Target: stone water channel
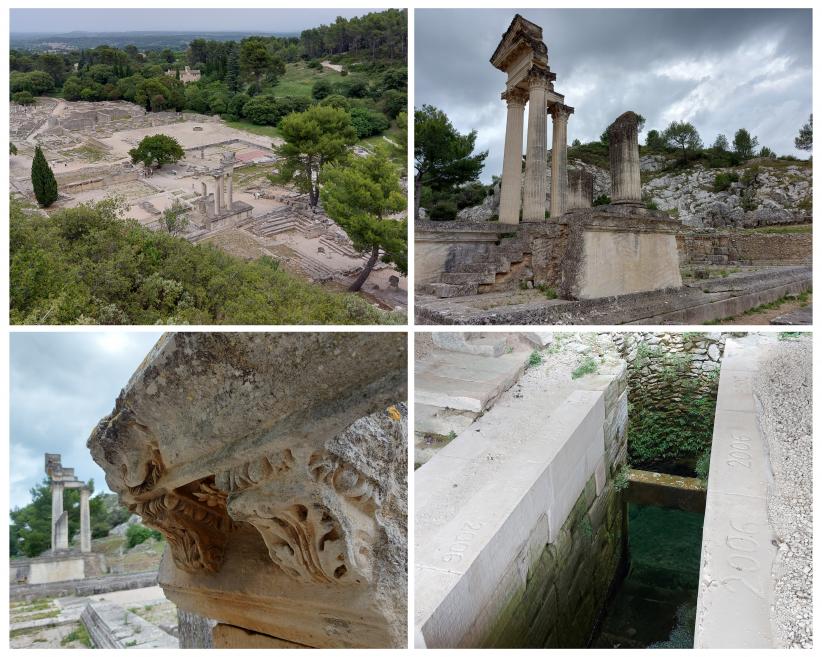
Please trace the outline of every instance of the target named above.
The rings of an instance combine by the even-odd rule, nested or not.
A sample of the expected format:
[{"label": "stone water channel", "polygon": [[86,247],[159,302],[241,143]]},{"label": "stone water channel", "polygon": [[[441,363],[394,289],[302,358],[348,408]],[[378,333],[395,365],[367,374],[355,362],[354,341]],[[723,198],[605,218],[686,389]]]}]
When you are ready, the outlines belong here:
[{"label": "stone water channel", "polygon": [[[417,647],[595,648],[785,647],[810,643],[810,513],[793,516],[789,529],[779,526],[772,513],[781,467],[770,464],[769,453],[779,453],[780,433],[759,428],[781,426],[756,410],[754,380],[780,402],[787,397],[800,407],[800,429],[794,442],[807,440],[807,458],[799,463],[810,478],[810,345],[791,345],[793,333],[781,337],[736,334],[604,334],[560,337],[542,348],[544,363],[533,365],[492,404],[480,407],[473,423],[462,417],[455,437],[416,470],[416,638]],[[774,375],[773,358],[796,349],[807,348],[808,378],[797,393],[761,382]],[[773,610],[780,593],[800,620],[787,621]],[[436,357],[426,353],[424,371],[430,388]],[[597,367],[580,377],[572,365],[591,359]],[[646,436],[650,419],[661,424],[653,442]],[[464,380],[470,370],[466,357],[461,355]],[[488,371],[492,363],[482,362],[477,371]],[[516,348],[507,349],[509,360],[518,353]],[[785,584],[786,572],[799,574]]]}]

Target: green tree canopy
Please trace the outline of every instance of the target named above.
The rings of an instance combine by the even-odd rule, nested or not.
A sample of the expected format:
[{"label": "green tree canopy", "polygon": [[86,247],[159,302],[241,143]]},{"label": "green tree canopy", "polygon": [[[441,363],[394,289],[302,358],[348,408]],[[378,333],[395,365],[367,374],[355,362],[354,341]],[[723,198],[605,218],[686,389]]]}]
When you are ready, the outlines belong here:
[{"label": "green tree canopy", "polygon": [[280,123],[279,129],[285,143],[275,148],[279,157],[278,172],[270,177],[276,183],[293,183],[301,192],[309,194],[309,202],[312,207],[318,204],[324,165],[335,162],[346,154],[348,147],[355,143],[357,135],[351,123],[351,116],[343,110],[327,106],[314,106],[303,112],[288,115]]},{"label": "green tree canopy", "polygon": [[667,144],[665,139],[659,131],[652,129],[646,134],[646,149],[657,152],[663,152],[667,149]]},{"label": "green tree canopy", "polygon": [[667,144],[674,148],[681,150],[683,161],[687,162],[689,153],[692,153],[702,148],[702,141],[695,127],[691,123],[683,121],[681,122],[674,121],[664,131],[663,136]]},{"label": "green tree canopy", "polygon": [[394,264],[403,273],[407,273],[407,219],[402,220],[390,219],[388,215],[400,212],[406,207],[406,196],[401,188],[398,174],[383,148],[378,148],[376,153],[363,158],[352,156],[341,162],[326,165],[323,169],[324,183],[321,190],[321,197],[325,211],[347,234],[358,251],[370,251],[368,260],[349,291],[358,291],[367,279],[382,251],[382,260]]},{"label": "green tree canopy", "polygon": [[463,135],[456,130],[444,112],[430,105],[425,105],[415,113],[415,220],[419,219],[419,204],[421,192],[424,186],[436,191],[452,190],[461,184],[477,180],[483,168],[488,151],[473,154],[477,135],[476,130]]},{"label": "green tree canopy", "polygon": [[808,123],[804,124],[800,130],[798,135],[795,139],[795,147],[801,150],[812,151],[813,125],[813,118],[811,113]]},{"label": "green tree canopy", "polygon": [[718,134],[714,142],[712,148],[718,151],[727,152],[729,148],[729,143],[727,137],[723,134]]},{"label": "green tree canopy", "polygon": [[738,154],[742,160],[754,157],[759,142],[757,137],[753,136],[745,129],[741,128],[735,133],[733,143],[734,152]]},{"label": "green tree canopy", "polygon": [[140,162],[147,168],[154,167],[160,168],[165,164],[176,162],[184,157],[184,151],[177,140],[167,135],[157,134],[144,137],[135,149],[128,150],[133,164]]},{"label": "green tree canopy", "polygon": [[56,179],[39,145],[36,147],[31,169],[31,179],[34,193],[38,203],[42,207],[49,207],[56,201],[59,195]]}]

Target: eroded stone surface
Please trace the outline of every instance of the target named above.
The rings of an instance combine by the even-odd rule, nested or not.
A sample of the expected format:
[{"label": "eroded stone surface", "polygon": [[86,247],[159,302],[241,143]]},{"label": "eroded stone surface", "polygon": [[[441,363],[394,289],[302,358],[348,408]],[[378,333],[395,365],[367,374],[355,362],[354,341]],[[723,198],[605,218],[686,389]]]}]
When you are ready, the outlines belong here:
[{"label": "eroded stone surface", "polygon": [[161,565],[160,582],[169,598],[184,609],[256,633],[315,647],[397,647],[405,643],[406,485],[406,334],[308,333],[285,334],[175,333],[162,337],[119,396],[113,413],[102,420],[88,441],[93,456],[106,473],[108,485],[133,512],[164,533],[170,546]]}]

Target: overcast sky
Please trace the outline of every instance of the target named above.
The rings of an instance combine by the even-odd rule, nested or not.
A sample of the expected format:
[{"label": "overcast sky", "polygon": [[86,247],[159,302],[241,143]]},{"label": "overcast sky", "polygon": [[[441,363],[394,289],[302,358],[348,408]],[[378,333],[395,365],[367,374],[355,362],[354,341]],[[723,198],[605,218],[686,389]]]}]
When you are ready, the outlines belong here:
[{"label": "overcast sky", "polygon": [[415,14],[415,105],[431,104],[445,111],[460,131],[478,130],[477,148],[490,151],[482,177],[486,182],[501,172],[506,116],[505,104],[500,98],[506,76],[488,61],[516,12],[542,27],[551,69],[556,75],[555,88],[575,110],[568,123],[568,144],[577,138],[584,142],[595,140],[616,117],[626,110],[634,110],[648,119],[641,140],[650,128],[663,129],[673,120],[692,121],[707,146],[722,132],[732,141],[735,130],[744,126],[775,152],[807,157],[807,153],[794,150],[793,139],[812,111],[811,10],[564,10],[512,9],[508,10],[417,10]]},{"label": "overcast sky", "polygon": [[183,9],[12,9],[10,21],[11,33],[35,32],[40,33],[65,33],[75,31],[98,32],[162,31],[184,32],[227,31],[274,33],[290,33],[334,22],[337,16],[349,18],[380,10],[374,9],[212,9],[191,7]]},{"label": "overcast sky", "polygon": [[11,333],[10,375],[11,405],[10,506],[25,506],[30,500],[29,490],[44,478],[44,453],[61,453],[63,466],[74,467],[78,478],[84,481],[94,478],[96,492],[107,491],[103,471],[94,463],[86,446],[87,439],[99,420],[110,412],[121,389],[160,336],[159,332],[117,332],[99,333]]}]

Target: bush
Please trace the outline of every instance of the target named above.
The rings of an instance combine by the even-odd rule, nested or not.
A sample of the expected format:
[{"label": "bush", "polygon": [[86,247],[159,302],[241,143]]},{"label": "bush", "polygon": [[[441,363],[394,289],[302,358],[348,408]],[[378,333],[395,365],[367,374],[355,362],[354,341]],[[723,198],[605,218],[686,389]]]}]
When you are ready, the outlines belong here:
[{"label": "bush", "polygon": [[457,189],[455,200],[458,209],[476,206],[482,204],[487,194],[486,186],[479,182],[471,182]]},{"label": "bush", "polygon": [[739,175],[735,172],[723,172],[716,175],[714,179],[713,188],[713,192],[721,192],[730,188],[731,184],[739,181]]},{"label": "bush", "polygon": [[577,368],[571,372],[572,379],[576,379],[588,374],[596,373],[598,370],[598,366],[596,361],[591,355],[587,355],[582,358]]},{"label": "bush", "polygon": [[333,90],[331,83],[325,79],[321,79],[314,83],[311,94],[312,98],[319,101],[332,94]]},{"label": "bush", "polygon": [[26,91],[20,91],[12,94],[11,99],[13,102],[22,105],[30,105],[35,103],[35,99],[30,92]]},{"label": "bush", "polygon": [[696,462],[695,471],[696,475],[702,482],[703,486],[707,486],[709,475],[711,453],[709,449],[702,454]]},{"label": "bush", "polygon": [[436,202],[429,210],[429,215],[431,220],[437,221],[454,220],[456,217],[458,210],[456,203],[452,200],[448,199],[444,199]]},{"label": "bush", "polygon": [[322,69],[322,67],[321,63],[319,59],[312,59],[307,64],[308,68],[315,69]]},{"label": "bush", "polygon": [[347,98],[339,94],[333,94],[324,98],[319,104],[322,106],[329,106],[349,112],[351,108],[351,103]]},{"label": "bush", "polygon": [[126,537],[127,547],[130,549],[138,545],[143,543],[150,538],[153,538],[158,541],[163,539],[162,534],[159,532],[141,524],[131,524],[126,531]]},{"label": "bush", "polygon": [[395,90],[388,90],[383,96],[383,102],[382,107],[383,111],[388,117],[392,119],[396,118],[398,114],[407,110],[407,93]]},{"label": "bush", "polygon": [[383,114],[359,107],[355,107],[350,110],[351,123],[360,139],[379,134],[387,129],[390,125],[389,121]]},{"label": "bush", "polygon": [[593,200],[593,206],[608,205],[611,203],[611,198],[605,194],[601,194]]}]

